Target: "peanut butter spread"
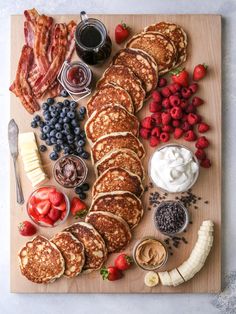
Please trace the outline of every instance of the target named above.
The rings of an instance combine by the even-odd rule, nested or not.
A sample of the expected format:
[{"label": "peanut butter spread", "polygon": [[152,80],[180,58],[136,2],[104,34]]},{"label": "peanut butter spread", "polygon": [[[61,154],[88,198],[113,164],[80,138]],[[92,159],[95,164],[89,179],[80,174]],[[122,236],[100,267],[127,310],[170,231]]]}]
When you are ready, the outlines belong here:
[{"label": "peanut butter spread", "polygon": [[167,253],[165,248],[161,242],[157,240],[153,239],[147,239],[140,243],[137,248],[135,253],[137,262],[141,265],[139,266],[148,267],[157,267],[161,265],[162,265],[166,258]]}]

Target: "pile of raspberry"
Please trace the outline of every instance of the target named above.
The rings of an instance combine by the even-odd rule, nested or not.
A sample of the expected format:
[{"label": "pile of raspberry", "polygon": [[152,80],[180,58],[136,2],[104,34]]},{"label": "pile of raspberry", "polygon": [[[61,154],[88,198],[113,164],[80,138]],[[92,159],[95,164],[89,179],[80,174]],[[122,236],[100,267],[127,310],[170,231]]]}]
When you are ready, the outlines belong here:
[{"label": "pile of raspberry", "polygon": [[205,150],[209,145],[209,141],[203,134],[209,130],[209,125],[203,121],[202,117],[197,112],[198,107],[204,104],[203,100],[195,95],[198,89],[198,83],[191,83],[188,87],[184,87],[177,83],[174,83],[167,85],[167,80],[164,78],[160,78],[158,84],[158,89],[152,92],[152,99],[149,105],[149,109],[152,114],[146,117],[141,121],[140,136],[144,139],[148,139],[151,147],[155,147],[159,144],[168,142],[172,133],[175,139],[183,138],[186,142],[195,142],[196,151],[195,154],[199,161],[201,166],[207,168],[211,167],[211,163],[207,155]]}]

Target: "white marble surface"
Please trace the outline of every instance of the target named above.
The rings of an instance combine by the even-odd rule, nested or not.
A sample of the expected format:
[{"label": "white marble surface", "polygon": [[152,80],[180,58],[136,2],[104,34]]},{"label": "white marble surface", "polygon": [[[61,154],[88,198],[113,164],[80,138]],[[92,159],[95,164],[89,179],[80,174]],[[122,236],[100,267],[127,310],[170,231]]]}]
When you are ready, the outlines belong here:
[{"label": "white marble surface", "polygon": [[[7,125],[9,118],[9,94],[8,90],[10,62],[9,61],[10,15],[22,13],[25,8],[35,7],[40,11],[48,14],[63,13],[79,13],[82,9],[90,13],[129,13],[166,13],[171,14],[186,13],[208,13],[221,14],[223,18],[223,143],[223,202],[222,206],[223,220],[223,276],[231,271],[235,270],[236,249],[235,251],[236,232],[235,223],[236,219],[235,202],[236,170],[235,158],[236,154],[235,138],[236,130],[236,96],[235,92],[236,70],[236,44],[235,40],[236,18],[236,0],[165,0],[161,1],[155,0],[95,0],[91,1],[41,0],[26,0],[22,1],[0,0],[0,57],[1,63],[0,86],[0,101],[1,105],[0,126],[0,209],[1,214],[0,235],[0,314],[53,313],[61,314],[68,313],[79,313],[83,314],[90,313],[111,313],[115,314],[126,313],[158,313],[175,314],[196,313],[211,314],[220,312],[212,304],[215,296],[209,295],[20,295],[9,293],[9,216],[8,168],[9,163],[7,137]],[[235,304],[235,297],[229,301],[225,296],[226,292],[218,300],[222,313],[232,314],[236,313]],[[235,295],[235,283],[233,287]]]}]

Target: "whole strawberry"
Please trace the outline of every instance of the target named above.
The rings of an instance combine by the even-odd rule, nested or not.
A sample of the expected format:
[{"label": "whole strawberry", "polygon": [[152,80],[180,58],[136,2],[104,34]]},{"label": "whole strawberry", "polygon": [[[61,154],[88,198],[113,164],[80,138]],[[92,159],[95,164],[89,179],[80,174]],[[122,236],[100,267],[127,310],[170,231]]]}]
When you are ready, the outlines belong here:
[{"label": "whole strawberry", "polygon": [[30,236],[34,235],[37,231],[36,227],[30,222],[28,221],[23,221],[23,222],[19,224],[18,229],[19,229],[19,233],[23,236]]},{"label": "whole strawberry", "polygon": [[193,73],[193,79],[194,81],[198,81],[205,77],[206,76],[207,68],[208,68],[206,64],[205,66],[204,62],[203,64],[199,64],[195,66]]},{"label": "whole strawberry", "polygon": [[188,72],[184,69],[180,68],[178,68],[172,71],[171,72],[172,76],[171,77],[173,82],[176,83],[180,84],[181,86],[188,87],[189,83],[189,76]]},{"label": "whole strawberry", "polygon": [[115,260],[114,263],[117,269],[122,270],[122,271],[126,270],[130,268],[133,262],[133,259],[131,257],[124,253],[120,254]]},{"label": "whole strawberry", "polygon": [[118,24],[115,29],[115,39],[117,44],[120,44],[128,38],[130,31],[129,33],[129,29],[126,24],[122,22],[123,23]]},{"label": "whole strawberry", "polygon": [[114,281],[120,279],[122,276],[122,272],[117,267],[113,266],[108,266],[110,267],[103,267],[100,271],[101,277],[102,275],[103,280],[108,279],[110,281]]}]

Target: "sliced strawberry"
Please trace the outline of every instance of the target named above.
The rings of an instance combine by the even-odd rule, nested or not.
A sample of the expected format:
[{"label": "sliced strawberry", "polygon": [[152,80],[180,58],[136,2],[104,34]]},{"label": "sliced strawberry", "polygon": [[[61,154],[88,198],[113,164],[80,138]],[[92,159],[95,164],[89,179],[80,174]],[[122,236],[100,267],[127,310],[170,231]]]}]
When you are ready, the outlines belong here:
[{"label": "sliced strawberry", "polygon": [[39,221],[39,217],[40,219],[39,214],[36,210],[35,207],[34,207],[31,205],[29,205],[28,210],[28,212],[31,217],[37,221]]},{"label": "sliced strawberry", "polygon": [[36,201],[41,200],[41,201],[44,200],[48,200],[49,198],[49,194],[55,192],[56,190],[55,188],[51,187],[45,187],[38,189],[34,196],[35,196],[36,200]]},{"label": "sliced strawberry", "polygon": [[64,199],[64,195],[61,193],[57,191],[56,191],[49,193],[49,199],[52,204],[56,206],[60,205],[60,203],[62,203]]},{"label": "sliced strawberry", "polygon": [[47,216],[43,217],[40,217],[39,221],[45,224],[45,225],[52,226],[53,226],[54,222]]},{"label": "sliced strawberry", "polygon": [[39,202],[36,207],[37,212],[41,215],[46,215],[49,211],[51,207],[51,204],[49,200],[46,200]]},{"label": "sliced strawberry", "polygon": [[48,215],[49,218],[54,222],[56,222],[61,216],[61,210],[60,212],[57,208],[53,207],[52,207],[49,212]]},{"label": "sliced strawberry", "polygon": [[66,211],[61,211],[61,214],[60,219],[63,220],[64,220],[65,217],[67,213]]},{"label": "sliced strawberry", "polygon": [[30,204],[33,208],[34,207],[38,204],[37,203],[35,196],[34,195],[30,198],[29,202],[29,206]]},{"label": "sliced strawberry", "polygon": [[52,206],[55,208],[59,210],[60,211],[65,211],[66,209],[66,203],[65,199],[62,203],[57,206]]}]

